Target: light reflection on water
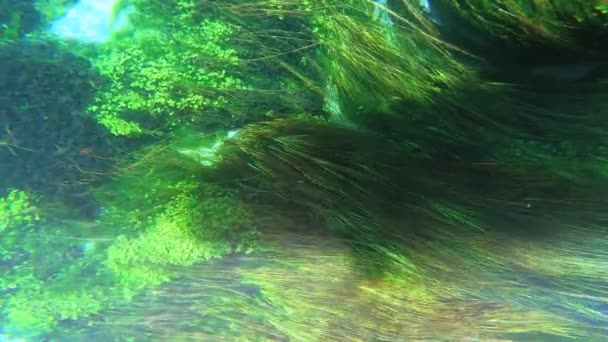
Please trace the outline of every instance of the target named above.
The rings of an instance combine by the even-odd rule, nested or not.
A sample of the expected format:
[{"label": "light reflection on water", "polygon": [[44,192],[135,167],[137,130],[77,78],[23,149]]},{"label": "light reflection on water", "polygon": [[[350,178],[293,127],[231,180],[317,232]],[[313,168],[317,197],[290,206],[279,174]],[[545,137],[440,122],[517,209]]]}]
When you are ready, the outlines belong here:
[{"label": "light reflection on water", "polygon": [[109,0],[105,1],[89,0],[81,0],[71,7],[64,16],[55,20],[48,29],[49,32],[63,38],[95,43],[104,42],[110,39],[112,34],[128,25],[128,15],[132,8],[128,8],[122,9],[119,13],[115,13],[115,8],[120,0]]}]

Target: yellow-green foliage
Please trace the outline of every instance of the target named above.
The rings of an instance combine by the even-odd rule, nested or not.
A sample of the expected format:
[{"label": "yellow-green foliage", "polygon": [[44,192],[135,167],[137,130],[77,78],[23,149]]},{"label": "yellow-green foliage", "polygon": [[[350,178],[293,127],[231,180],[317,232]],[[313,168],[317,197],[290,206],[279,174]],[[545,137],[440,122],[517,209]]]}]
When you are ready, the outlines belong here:
[{"label": "yellow-green foliage", "polygon": [[35,336],[38,334],[48,332],[55,328],[59,320],[73,320],[85,317],[100,310],[106,304],[97,297],[94,291],[80,287],[73,289],[74,284],[65,284],[71,287],[64,290],[66,291],[53,291],[43,290],[45,283],[40,281],[40,289],[36,291],[27,290],[19,292],[18,295],[11,295],[9,299],[10,304],[5,311],[6,317],[10,323],[12,330],[19,333],[19,335],[31,335]]},{"label": "yellow-green foliage", "polygon": [[106,197],[98,198],[105,207],[100,219],[93,223],[70,220],[64,224],[59,215],[43,225],[33,224],[38,219],[37,212],[26,193],[14,189],[0,201],[0,212],[3,218],[0,245],[1,254],[4,260],[0,261],[0,296],[5,299],[0,304],[0,323],[11,336],[38,337],[56,330],[63,320],[86,320],[110,305],[122,305],[145,287],[156,285],[173,278],[168,266],[187,265],[235,252],[248,252],[255,247],[257,236],[251,212],[239,200],[236,193],[207,185],[201,191],[189,162],[182,160],[176,152],[168,152],[167,145],[161,144],[143,150],[132,160],[127,160],[119,166],[123,176],[102,188]]},{"label": "yellow-green foliage", "polygon": [[[551,340],[556,337],[589,337],[588,322],[574,318],[574,313],[605,321],[605,314],[594,311],[588,300],[605,304],[605,298],[583,295],[589,290],[587,280],[602,276],[598,273],[604,264],[584,250],[575,248],[576,243],[583,243],[585,250],[594,241],[585,233],[573,243],[559,244],[547,241],[540,251],[522,239],[491,235],[452,237],[425,243],[418,241],[407,246],[366,246],[360,257],[380,262],[370,262],[367,267],[382,269],[383,273],[372,277],[363,270],[345,242],[334,237],[315,235],[309,231],[299,234],[282,231],[274,236],[266,235],[269,249],[263,253],[244,256],[228,263],[219,262],[180,268],[181,280],[157,291],[163,300],[141,302],[146,309],[164,313],[154,321],[152,332],[160,334],[159,339],[239,340],[242,335],[254,341],[277,340],[314,341],[371,340],[489,340],[505,338],[507,334],[528,333],[544,333],[537,340]],[[150,318],[124,308],[112,314],[112,321],[131,323],[121,335],[149,326]],[[559,265],[566,255],[575,264],[589,262],[596,266],[592,271],[581,267],[570,267],[544,283],[537,280],[559,271]],[[281,225],[286,222],[279,220],[270,225]],[[551,267],[542,265],[544,257]],[[387,257],[380,260],[378,254]]]},{"label": "yellow-green foliage", "polygon": [[150,228],[137,237],[131,238],[120,235],[108,250],[108,265],[119,277],[122,283],[134,288],[157,285],[171,278],[170,274],[163,270],[163,266],[170,265],[190,266],[196,262],[224,256],[232,252],[249,251],[252,246],[255,235],[251,213],[236,199],[234,194],[217,189],[207,188],[202,195],[186,194],[178,195],[167,205],[167,209],[154,218]]},{"label": "yellow-green foliage", "polygon": [[[502,334],[540,331],[544,333],[565,336],[581,336],[586,323],[573,319],[573,312],[598,320],[606,320],[606,315],[594,310],[590,303],[605,303],[605,290],[595,296],[583,295],[588,292],[584,279],[591,281],[603,278],[597,271],[605,264],[571,243],[545,243],[539,251],[530,243],[522,249],[515,248],[525,241],[492,235],[477,237],[460,235],[457,240],[444,239],[420,246],[375,246],[376,252],[388,257],[384,262],[369,266],[382,268],[385,274],[376,278],[370,278],[358,272],[353,262],[338,245],[331,246],[326,242],[313,247],[304,243],[302,239],[275,247],[276,260],[254,270],[244,270],[244,281],[260,287],[260,295],[269,306],[258,311],[265,311],[274,327],[285,336],[300,340],[341,340],[348,336],[357,336],[365,340],[381,335],[390,340],[397,340],[404,337],[422,340],[435,340],[439,338],[460,339],[470,335],[485,338],[496,338]],[[598,242],[586,231],[578,241],[596,247]],[[551,281],[544,285],[527,278],[528,273],[541,278],[550,277]],[[559,265],[563,261],[569,268],[559,272]],[[593,267],[581,267],[585,261]],[[309,279],[306,284],[301,284],[301,279]],[[508,279],[519,279],[517,284]],[[494,245],[499,240],[502,246]],[[556,302],[560,308],[552,307]]]},{"label": "yellow-green foliage", "polygon": [[[449,46],[439,40],[432,24],[422,16],[422,10],[417,7],[409,7],[410,12],[401,17],[383,7],[375,7],[371,1],[363,0],[335,1],[331,0],[323,0],[310,10],[310,14],[316,35],[327,58],[326,65],[329,84],[335,85],[344,102],[356,108],[344,108],[348,111],[378,111],[380,106],[386,106],[399,100],[409,100],[425,104],[434,102],[436,97],[471,77],[470,71],[451,56]],[[391,24],[378,18],[380,14],[385,15],[389,13],[394,16]]]},{"label": "yellow-green foliage", "polygon": [[[211,119],[222,122],[230,119],[213,117],[210,111],[217,110],[227,103],[227,91],[243,88],[245,84],[231,71],[239,62],[236,51],[228,46],[228,41],[233,33],[233,28],[220,21],[208,19],[196,19],[196,8],[183,8],[179,15],[142,20],[134,19],[134,32],[119,37],[107,44],[93,60],[94,65],[108,81],[89,108],[90,112],[96,115],[98,121],[114,135],[134,135],[147,132],[152,129],[160,129],[183,124],[194,124]],[[135,13],[141,17],[146,14]]]},{"label": "yellow-green foliage", "polygon": [[[0,287],[6,293],[1,293],[5,300],[0,307],[6,332],[12,335],[34,337],[50,332],[62,321],[83,319],[98,312],[109,304],[123,300],[123,289],[117,286],[111,273],[103,267],[102,261],[106,251],[104,239],[87,239],[77,238],[83,234],[82,226],[67,228],[49,225],[45,230],[40,230],[24,235],[17,243],[16,250],[23,246],[28,257],[14,263],[12,268],[3,271],[3,275],[0,279]],[[98,246],[85,248],[84,245],[94,245]]]},{"label": "yellow-green foliage", "polygon": [[[91,315],[111,305],[126,305],[131,298],[146,288],[157,286],[174,278],[169,266],[191,266],[197,262],[221,257],[234,252],[249,252],[256,247],[258,237],[252,214],[237,197],[236,193],[207,185],[202,191],[194,190],[187,184],[173,184],[182,192],[166,203],[164,209],[148,219],[142,213],[134,212],[135,222],[117,222],[113,225],[105,225],[108,220],[125,218],[120,208],[108,208],[105,214],[112,217],[102,219],[103,237],[95,239],[93,231],[88,233],[88,238],[82,238],[84,227],[69,228],[57,227],[24,231],[8,240],[0,240],[1,247],[10,251],[15,260],[10,268],[0,264],[0,294],[7,299],[0,306],[3,318],[0,322],[9,326],[6,331],[17,336],[33,337],[53,331],[61,321],[89,319]],[[114,237],[116,226],[120,226],[124,234]],[[148,224],[148,229],[142,230]]]},{"label": "yellow-green foliage", "polygon": [[[84,251],[83,243],[93,245],[95,238],[87,239],[81,237],[86,231],[83,226],[52,225],[46,222],[45,225],[27,226],[17,226],[1,235],[0,246],[4,259],[9,259],[0,263],[0,297],[5,299],[0,303],[1,321],[7,333],[23,337],[33,337],[50,331],[57,326],[59,321],[80,319],[97,312],[109,302],[112,290],[102,288],[107,279],[96,260],[103,249]],[[92,268],[97,268],[94,276],[90,273]]]},{"label": "yellow-green foliage", "polygon": [[0,234],[12,226],[22,225],[26,225],[30,226],[40,219],[36,208],[31,203],[29,196],[25,192],[18,190],[12,189],[5,198],[0,198]]}]

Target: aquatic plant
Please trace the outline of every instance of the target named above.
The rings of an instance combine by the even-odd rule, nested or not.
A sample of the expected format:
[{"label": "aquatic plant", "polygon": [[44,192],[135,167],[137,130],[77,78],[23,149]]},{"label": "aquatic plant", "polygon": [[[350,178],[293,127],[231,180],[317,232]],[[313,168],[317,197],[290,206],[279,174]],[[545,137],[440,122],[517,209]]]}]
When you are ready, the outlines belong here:
[{"label": "aquatic plant", "polygon": [[14,41],[19,40],[22,36],[35,30],[41,23],[40,15],[37,11],[33,2],[27,1],[21,1],[17,2],[9,0],[2,0],[0,3],[0,42],[5,41]]},{"label": "aquatic plant", "polygon": [[[605,48],[596,42],[606,38],[606,19],[601,10],[605,4],[604,0],[584,1],[512,1],[508,0],[502,1],[471,0],[465,1],[439,0],[433,4],[443,21],[456,36],[464,30],[457,28],[469,25],[478,33],[460,39],[478,52],[482,52],[495,59],[503,60],[496,52],[492,53],[491,46],[508,49],[512,57],[520,62],[531,61],[542,63],[544,58],[554,61],[567,60],[577,62],[582,58],[605,56]],[[560,51],[558,55],[549,56],[541,51]],[[540,51],[539,55],[533,56]]]},{"label": "aquatic plant", "polygon": [[[428,105],[435,102],[436,98],[449,95],[461,82],[472,81],[473,74],[465,65],[458,62],[451,53],[456,51],[436,37],[436,32],[428,20],[422,14],[422,9],[418,7],[410,7],[411,12],[402,16],[394,16],[391,24],[378,20],[373,11],[379,9],[370,1],[355,0],[343,2],[325,1],[317,4],[311,11],[311,18],[316,29],[321,49],[326,59],[326,70],[329,82],[335,85],[341,95],[345,115],[354,115],[371,111],[376,113],[383,109],[388,109],[396,100]],[[388,9],[384,8],[379,10],[386,13]]]},{"label": "aquatic plant", "polygon": [[[219,152],[219,175],[248,174],[240,185],[256,194],[269,194],[294,205],[313,209],[318,215],[331,217],[338,216],[347,221],[348,213],[353,212],[353,230],[366,230],[364,226],[357,224],[356,216],[360,216],[370,219],[384,210],[395,210],[395,207],[381,198],[386,198],[393,203],[401,200],[410,205],[415,205],[414,198],[417,196],[412,189],[406,190],[397,185],[391,183],[386,173],[394,171],[385,162],[401,153],[404,159],[399,166],[416,159],[415,153],[408,151],[408,146],[393,145],[389,147],[375,135],[349,128],[336,126],[323,121],[304,119],[279,119],[269,122],[250,125],[243,130],[234,138],[225,142]],[[373,154],[377,162],[369,163]]]},{"label": "aquatic plant", "polygon": [[[335,119],[340,120],[343,115],[348,120],[363,121],[367,115],[379,115],[383,111],[390,111],[392,105],[397,102],[415,103],[428,109],[440,96],[449,97],[459,84],[475,79],[472,70],[452,57],[458,48],[444,43],[431,23],[423,14],[423,10],[418,4],[411,7],[407,15],[399,15],[385,7],[381,7],[373,1],[363,0],[341,1],[326,0],[322,1],[288,1],[280,2],[238,1],[225,5],[215,5],[223,13],[228,13],[239,18],[245,31],[259,33],[255,36],[270,37],[256,42],[262,42],[262,50],[276,53],[265,53],[265,59],[273,60],[296,76],[296,80],[304,86],[324,95],[326,102],[335,102],[334,106],[341,108],[334,113]],[[276,29],[266,31],[267,27],[256,25],[259,17],[266,17],[283,22],[291,21],[299,24],[301,30],[295,31],[286,24],[284,30],[279,24]],[[395,16],[390,24],[378,19],[378,12]],[[303,56],[300,60],[288,57],[293,56]],[[329,88],[335,93],[330,100]],[[303,55],[302,51],[313,52]]]},{"label": "aquatic plant", "polygon": [[[367,260],[375,260],[379,254],[390,258],[390,262],[370,263],[368,267],[383,268],[386,272],[374,278],[358,266],[349,242],[321,233],[312,233],[309,227],[291,223],[292,232],[281,231],[279,226],[289,222],[289,217],[269,222],[267,229],[279,228],[280,233],[266,235],[266,251],[259,253],[172,269],[182,277],[134,300],[135,309],[121,307],[106,313],[116,323],[103,332],[118,336],[136,336],[141,332],[159,339],[169,336],[174,338],[220,340],[234,339],[245,334],[251,339],[325,339],[338,340],[356,338],[391,340],[406,337],[425,340],[474,338],[523,340],[527,333],[539,332],[542,339],[568,339],[599,337],[606,332],[601,326],[589,329],[587,318],[595,317],[597,322],[606,319],[592,307],[605,301],[601,296],[579,297],[586,292],[583,285],[567,288],[575,283],[601,275],[578,268],[571,268],[560,277],[550,276],[553,271],[525,261],[537,257],[542,258],[547,251],[575,255],[579,262],[589,262],[602,267],[581,249],[571,250],[565,245],[545,244],[543,250],[523,247],[526,238],[514,239],[493,235],[452,237],[417,246],[378,246],[375,251],[368,251]],[[577,241],[586,244],[597,240],[579,230]],[[84,327],[82,334],[100,334],[93,329]],[[567,244],[574,247],[574,234]]]},{"label": "aquatic plant", "polygon": [[[49,213],[56,213],[48,201],[35,206],[29,195],[22,191],[12,189],[6,197],[0,200],[0,209],[2,220],[0,246],[0,294],[4,299],[0,307],[2,314],[1,322],[5,332],[14,335],[33,337],[49,331],[56,326],[59,320],[79,319],[99,310],[106,298],[101,298],[99,284],[103,284],[102,279],[76,281],[77,278],[88,279],[87,270],[94,264],[95,254],[82,255],[80,249],[82,242],[78,236],[87,232],[83,225],[75,224],[70,227],[61,223]],[[95,240],[91,233],[90,239]]]},{"label": "aquatic plant", "polygon": [[78,207],[85,213],[90,209],[86,194],[88,189],[108,172],[114,156],[118,156],[118,150],[101,130],[96,129],[97,125],[93,119],[83,114],[88,101],[93,99],[94,84],[99,78],[87,59],[70,51],[60,43],[31,38],[0,44],[0,72],[3,76],[0,80],[0,104],[2,108],[0,115],[0,188],[26,188],[51,200],[61,199]]},{"label": "aquatic plant", "polygon": [[[587,182],[577,182],[563,174],[567,169],[544,169],[540,160],[535,164],[510,165],[506,156],[501,157],[503,161],[482,162],[453,156],[429,156],[414,143],[406,143],[387,139],[375,133],[322,121],[304,119],[282,119],[247,126],[219,149],[219,176],[248,175],[238,184],[255,194],[274,196],[293,205],[310,209],[325,219],[359,233],[381,231],[384,236],[405,235],[408,228],[390,232],[391,220],[409,222],[420,216],[426,216],[459,229],[465,227],[475,230],[484,230],[485,222],[507,214],[528,216],[525,199],[539,193],[550,194],[568,190],[571,196],[568,202],[550,201],[535,201],[533,210],[538,215],[542,215],[540,211],[570,209],[562,213],[576,212],[575,207],[585,208],[586,204],[600,199],[593,192],[607,185],[598,175]],[[585,167],[577,172],[585,174]]]},{"label": "aquatic plant", "polygon": [[[326,0],[254,1],[134,0],[133,30],[88,55],[106,81],[92,76],[86,63],[46,69],[54,81],[58,69],[86,90],[99,90],[88,111],[112,134],[146,139],[121,139],[97,133],[90,117],[75,109],[71,116],[49,116],[53,125],[71,123],[99,139],[81,146],[45,141],[24,143],[30,123],[43,115],[23,102],[15,106],[6,94],[0,101],[9,104],[0,149],[11,161],[30,152],[41,158],[51,150],[62,170],[78,171],[67,185],[84,185],[74,198],[92,197],[91,222],[58,218],[40,226],[26,195],[16,190],[0,201],[0,245],[11,258],[0,261],[1,322],[9,336],[54,339],[65,337],[128,340],[146,339],[283,340],[517,339],[524,333],[542,333],[541,339],[606,337],[606,303],[606,194],[605,105],[599,100],[606,86],[594,75],[572,82],[495,68],[445,36],[445,23],[417,1]],[[491,36],[517,46],[538,38],[555,48],[581,53],[584,43],[568,26],[567,3],[560,10],[524,11],[535,1],[442,1],[442,7],[471,5],[460,16]],[[580,25],[592,27],[602,21],[601,1]],[[507,16],[514,13],[528,24],[512,34]],[[81,167],[88,157],[104,165],[93,170]],[[60,112],[64,106],[42,101],[33,103]],[[530,29],[546,18],[548,25],[540,35]],[[6,45],[5,55],[15,54],[21,45]],[[50,86],[27,82],[39,94]],[[487,11],[497,9],[497,20],[489,22]],[[83,59],[59,53],[72,63]],[[14,186],[15,177],[3,177],[2,181]],[[53,177],[41,177],[31,181],[37,185]],[[28,54],[18,65],[28,68]],[[582,42],[571,50],[565,43]]]},{"label": "aquatic plant", "polygon": [[179,125],[212,126],[214,121],[226,125],[230,125],[231,117],[220,109],[228,102],[230,91],[244,88],[245,84],[235,72],[239,62],[236,51],[226,44],[235,30],[229,25],[217,20],[196,18],[194,9],[181,8],[185,11],[174,17],[166,16],[162,22],[155,18],[150,19],[144,14],[137,11],[131,14],[135,31],[126,33],[107,43],[93,59],[93,63],[102,75],[108,79],[93,103],[88,109],[111,134],[123,136],[154,133],[155,130],[166,130]]},{"label": "aquatic plant", "polygon": [[[238,1],[219,4],[200,4],[204,10],[220,13],[223,18],[239,28],[239,40],[253,41],[243,52],[258,51],[257,58],[271,61],[297,76],[311,75],[296,79],[296,89],[307,88],[322,94],[332,120],[345,124],[353,124],[380,132],[392,139],[415,144],[427,154],[439,158],[445,155],[457,155],[472,162],[482,160],[503,161],[495,159],[506,146],[499,145],[514,139],[534,139],[540,142],[566,140],[578,144],[580,136],[602,140],[602,128],[596,126],[605,110],[598,100],[589,105],[582,105],[583,93],[601,95],[604,91],[602,84],[583,84],[559,83],[522,70],[497,71],[496,66],[480,59],[466,51],[467,47],[450,41],[441,31],[441,23],[436,22],[417,1],[392,1],[385,6],[369,1],[328,2],[291,1],[278,4],[274,2]],[[301,25],[302,30],[296,32],[280,26],[280,22],[288,19]],[[278,22],[275,30],[259,24],[260,18]],[[390,22],[378,20],[379,13],[390,15]],[[303,55],[301,51],[311,51],[315,54]],[[294,54],[302,59],[289,58]],[[305,60],[308,68],[301,66]],[[293,41],[302,43],[289,45]]]},{"label": "aquatic plant", "polygon": [[40,220],[40,217],[36,209],[31,202],[29,196],[21,190],[13,189],[4,197],[0,199],[0,233],[14,226],[26,225],[29,226],[33,225],[35,222]]},{"label": "aquatic plant", "polygon": [[162,265],[190,266],[197,262],[224,256],[234,252],[249,251],[255,242],[251,239],[256,236],[251,215],[230,193],[209,187],[198,196],[185,194],[177,197],[166,205],[166,209],[151,221],[151,227],[133,239],[121,234],[108,249],[108,265],[118,277],[120,282],[134,291],[139,289],[158,285],[171,279],[171,275],[162,271]]},{"label": "aquatic plant", "polygon": [[174,276],[163,270],[163,266],[170,265],[188,266],[194,263],[239,252],[248,252],[255,246],[257,238],[256,219],[247,205],[240,200],[237,192],[210,183],[202,184],[196,179],[202,165],[185,156],[171,144],[161,143],[141,150],[130,160],[126,159],[118,166],[115,180],[96,190],[96,198],[104,207],[104,213],[100,218],[107,230],[116,232],[115,241],[109,246],[106,263],[122,285],[135,292],[162,284]]},{"label": "aquatic plant", "polygon": [[204,190],[186,192],[187,186],[182,185],[177,196],[154,213],[149,212],[144,216],[137,212],[131,212],[133,221],[119,220],[127,215],[127,210],[109,206],[96,224],[89,224],[57,220],[35,227],[14,229],[3,233],[1,244],[3,253],[10,256],[8,263],[2,261],[1,294],[6,298],[1,307],[5,329],[11,336],[34,337],[51,334],[59,329],[68,321],[95,321],[93,316],[112,306],[127,305],[133,297],[179,276],[170,267],[185,266],[234,253],[248,253],[257,247],[259,236],[251,212],[232,192],[206,185]]},{"label": "aquatic plant", "polygon": [[[168,2],[145,1],[126,1],[122,6],[134,6],[135,11],[129,15],[134,29],[131,33],[123,33],[103,47],[98,55],[93,57],[95,65],[108,80],[88,111],[96,116],[98,122],[115,135],[155,135],[182,127],[190,127],[205,131],[233,128],[246,123],[268,117],[288,115],[306,106],[310,109],[320,107],[304,87],[299,87],[293,75],[277,68],[277,60],[281,60],[281,53],[273,51],[260,33],[254,34],[238,20],[238,11],[229,16],[211,15],[215,10],[204,7],[204,2],[197,5],[191,2],[175,1],[172,6]],[[274,24],[266,22],[266,29]]]}]

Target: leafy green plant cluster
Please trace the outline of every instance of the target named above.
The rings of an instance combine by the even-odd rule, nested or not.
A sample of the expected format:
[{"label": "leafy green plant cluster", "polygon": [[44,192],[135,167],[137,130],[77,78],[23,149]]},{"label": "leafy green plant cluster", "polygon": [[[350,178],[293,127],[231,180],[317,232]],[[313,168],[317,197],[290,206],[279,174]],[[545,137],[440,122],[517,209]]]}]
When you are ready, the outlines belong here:
[{"label": "leafy green plant cluster", "polygon": [[229,41],[234,32],[234,28],[221,21],[198,18],[196,8],[183,5],[179,15],[156,18],[145,18],[146,13],[135,11],[132,16],[134,30],[119,37],[107,44],[93,60],[100,73],[108,80],[88,110],[96,116],[99,123],[107,128],[112,134],[125,136],[149,133],[154,130],[162,130],[181,125],[205,125],[211,121],[227,124],[232,118],[220,110],[228,103],[230,91],[244,88],[245,84],[234,71],[240,62],[236,51],[230,47]]},{"label": "leafy green plant cluster", "polygon": [[7,196],[0,201],[0,211],[6,220],[3,224],[5,230],[0,233],[0,275],[0,296],[5,299],[0,303],[1,317],[0,324],[4,325],[7,333],[18,336],[31,337],[50,331],[62,320],[77,319],[98,311],[109,300],[100,287],[104,279],[94,266],[100,264],[97,260],[102,250],[94,248],[96,239],[92,235],[88,238],[77,238],[88,232],[86,226],[79,223],[68,224],[57,222],[57,218],[43,220],[25,192],[13,189]]},{"label": "leafy green plant cluster", "polygon": [[[53,330],[63,321],[82,319],[92,314],[97,313],[114,299],[118,299],[117,287],[112,289],[109,274],[96,269],[99,264],[98,258],[100,254],[92,254],[76,259],[68,260],[59,253],[54,252],[49,254],[66,264],[60,267],[45,277],[40,271],[50,272],[47,264],[38,265],[33,262],[21,266],[16,270],[9,271],[2,283],[9,291],[3,311],[7,332],[17,336],[35,337]],[[45,245],[41,243],[39,253],[43,253],[46,249],[51,248],[51,244]],[[62,248],[64,252],[69,249],[70,243],[64,244],[56,247]]]},{"label": "leafy green plant cluster", "polygon": [[209,188],[200,195],[188,194],[177,195],[168,205],[166,209],[151,221],[151,226],[136,237],[119,236],[108,250],[108,266],[117,274],[121,283],[136,289],[151,286],[156,286],[170,279],[171,275],[163,270],[163,266],[170,265],[190,266],[196,262],[221,257],[233,252],[249,252],[253,246],[256,234],[251,213],[231,193]]},{"label": "leafy green plant cluster", "polygon": [[[489,235],[479,236],[448,235],[422,244],[418,240],[404,246],[397,244],[374,244],[363,246],[357,253],[367,260],[371,273],[362,268],[345,241],[329,236],[316,236],[307,231],[302,233],[282,232],[268,240],[269,251],[239,257],[236,261],[207,263],[190,267],[183,267],[180,279],[156,290],[159,300],[151,301],[149,297],[136,298],[134,308],[112,311],[105,319],[120,323],[107,328],[117,335],[154,333],[161,339],[237,340],[244,335],[251,340],[342,340],[351,338],[399,340],[404,336],[421,340],[470,339],[471,335],[489,337],[514,333],[513,340],[524,341],[517,333],[541,331],[544,335],[536,340],[557,340],[552,336],[583,338],[589,324],[582,319],[572,319],[571,312],[605,320],[606,315],[583,304],[586,299],[596,303],[605,303],[605,290],[584,299],[578,298],[590,284],[583,279],[600,279],[605,268],[604,253],[590,255],[589,248],[602,247],[603,242],[577,238],[575,233],[561,244],[544,240],[540,249],[528,248],[531,243],[527,238],[513,239]],[[503,247],[491,242],[500,237]],[[162,312],[161,316],[149,316],[149,312]],[[596,238],[606,233],[602,230],[595,233]],[[369,276],[380,268],[385,272]],[[515,277],[519,280],[515,285],[510,280]],[[556,302],[563,310],[554,310]],[[279,225],[288,222],[279,219]]]},{"label": "leafy green plant cluster", "polygon": [[12,189],[5,198],[0,198],[0,233],[12,227],[21,225],[32,226],[35,222],[40,220],[40,216],[35,206],[31,202],[30,198],[26,192],[16,189]]},{"label": "leafy green plant cluster", "polygon": [[2,255],[0,262],[0,295],[5,299],[0,305],[1,317],[0,324],[6,326],[5,333],[15,337],[37,337],[54,333],[69,320],[88,324],[95,320],[90,317],[111,305],[125,305],[134,296],[146,288],[154,287],[172,279],[174,275],[167,267],[173,265],[187,265],[237,252],[249,252],[256,247],[258,236],[251,211],[241,202],[236,193],[208,185],[201,189],[191,164],[201,166],[182,157],[178,153],[161,145],[142,149],[134,158],[118,165],[123,175],[101,187],[104,196],[96,197],[102,207],[100,216],[93,222],[70,219],[64,222],[62,212],[51,211],[53,220],[45,220],[43,224],[33,224],[42,220],[30,196],[23,191],[11,190],[8,195],[0,200],[0,214],[2,225],[0,248]]},{"label": "leafy green plant cluster", "polygon": [[[99,191],[98,200],[105,205],[104,213],[100,219],[106,229],[114,231],[117,236],[108,249],[107,257],[104,262],[115,276],[120,286],[135,292],[144,288],[157,286],[171,279],[173,275],[165,269],[169,265],[188,266],[200,261],[221,257],[233,252],[246,252],[254,247],[257,233],[254,224],[254,217],[235,192],[210,184],[201,185],[196,178],[197,172],[202,166],[175,150],[174,144],[159,144],[142,149],[132,161],[120,166],[122,172],[115,180],[104,185]],[[183,131],[179,147],[183,147],[184,140],[195,139]]]},{"label": "leafy green plant cluster", "polygon": [[602,14],[608,14],[608,3],[600,3],[595,6],[595,10],[599,11]]},{"label": "leafy green plant cluster", "polygon": [[[258,235],[251,211],[242,204],[235,193],[206,185],[204,191],[181,191],[155,215],[134,223],[116,221],[114,226],[123,226],[121,235],[116,235],[112,225],[104,226],[103,233],[86,232],[85,227],[67,224],[63,226],[48,227],[44,230],[30,230],[22,232],[18,237],[0,242],[12,251],[12,259],[6,264],[0,264],[4,274],[0,279],[0,293],[7,299],[0,307],[4,318],[0,321],[8,327],[6,331],[11,335],[33,337],[51,333],[66,321],[74,320],[87,321],[91,315],[96,314],[111,305],[124,305],[143,290],[156,287],[174,278],[169,266],[190,266],[197,262],[223,257],[231,253],[248,253],[257,247]],[[105,225],[112,220],[126,217],[115,213],[128,210],[117,208],[108,208],[105,215],[111,216],[99,220]],[[84,234],[87,238],[78,238]]]}]

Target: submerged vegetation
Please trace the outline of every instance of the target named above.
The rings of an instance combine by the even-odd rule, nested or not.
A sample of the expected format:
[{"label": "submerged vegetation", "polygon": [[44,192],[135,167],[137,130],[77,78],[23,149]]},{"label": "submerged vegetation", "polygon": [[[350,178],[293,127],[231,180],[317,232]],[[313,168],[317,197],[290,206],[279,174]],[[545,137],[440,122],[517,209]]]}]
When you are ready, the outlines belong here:
[{"label": "submerged vegetation", "polygon": [[36,1],[24,7],[0,1],[0,106],[0,338],[124,340],[445,340],[605,340],[608,336],[608,229],[605,211],[608,190],[607,103],[606,31],[608,3],[604,1],[371,0],[263,1],[126,0],[118,2],[113,14],[128,8],[129,24],[105,42],[91,43],[54,36],[44,28],[69,11],[70,1]]},{"label": "submerged vegetation", "polygon": [[[570,62],[576,62],[577,57],[597,58],[605,55],[605,50],[600,42],[605,40],[607,33],[605,8],[607,3],[603,0],[581,1],[554,1],[548,2],[536,0],[524,1],[498,0],[499,1],[477,0],[458,1],[454,0],[438,0],[432,2],[443,19],[454,18],[454,21],[468,26],[479,33],[479,39],[471,47],[489,51],[491,45],[511,49],[519,62],[526,61],[542,63],[534,53],[545,51],[559,52],[559,55],[542,56],[551,59],[570,59]],[[484,39],[486,44],[480,44]]]},{"label": "submerged vegetation", "polygon": [[186,125],[203,126],[213,126],[215,121],[224,124],[229,124],[235,114],[220,110],[227,105],[230,91],[246,88],[244,82],[236,75],[231,75],[230,70],[238,65],[238,58],[235,50],[224,46],[232,33],[231,27],[219,21],[205,20],[199,23],[184,19],[193,15],[186,12],[177,17],[175,23],[167,22],[166,26],[149,28],[142,24],[142,29],[114,40],[94,61],[95,65],[108,80],[108,86],[89,108],[90,112],[95,115],[99,123],[107,128],[114,135],[131,135],[145,133],[152,133],[156,130]]}]

